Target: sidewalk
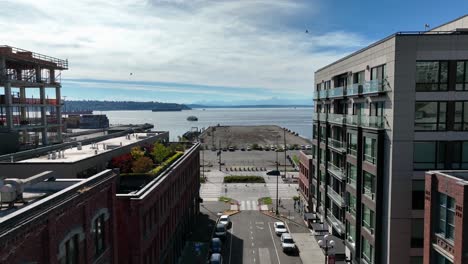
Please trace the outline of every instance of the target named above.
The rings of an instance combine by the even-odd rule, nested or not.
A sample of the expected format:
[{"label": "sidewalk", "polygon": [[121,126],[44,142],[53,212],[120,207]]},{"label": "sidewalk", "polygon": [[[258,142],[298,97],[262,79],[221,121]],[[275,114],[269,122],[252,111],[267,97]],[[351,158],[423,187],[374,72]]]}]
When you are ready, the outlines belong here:
[{"label": "sidewalk", "polygon": [[299,251],[299,255],[301,259],[303,264],[323,264],[325,260],[325,256],[311,232],[307,233],[291,233],[291,237],[292,236],[297,246]]}]

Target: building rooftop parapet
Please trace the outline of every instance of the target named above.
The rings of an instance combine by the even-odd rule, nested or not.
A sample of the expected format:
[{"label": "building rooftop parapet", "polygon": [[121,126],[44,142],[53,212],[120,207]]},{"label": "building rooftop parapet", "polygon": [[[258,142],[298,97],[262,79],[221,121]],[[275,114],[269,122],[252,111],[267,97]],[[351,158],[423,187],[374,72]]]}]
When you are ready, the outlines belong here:
[{"label": "building rooftop parapet", "polygon": [[436,171],[428,171],[427,174],[437,174],[446,176],[454,179],[459,180],[459,184],[468,185],[468,170],[440,170]]},{"label": "building rooftop parapet", "polygon": [[[167,177],[172,170],[181,164],[183,164],[188,157],[199,149],[200,143],[195,143],[193,144],[189,144],[191,148],[187,148],[184,152],[182,156],[171,164],[159,174],[155,177],[148,175],[141,174],[140,176],[144,176],[145,179],[138,179],[139,182],[144,182],[137,187],[135,187],[133,191],[125,192],[117,190],[117,197],[124,198],[139,199],[143,199],[155,189],[163,179]],[[124,177],[133,177],[138,175],[129,175]]]},{"label": "building rooftop parapet", "polygon": [[6,45],[0,45],[0,56],[4,56],[16,60],[33,62],[34,63],[48,66],[55,69],[64,70],[68,70],[68,60],[59,59],[51,56],[45,55],[38,53]]},{"label": "building rooftop parapet", "polygon": [[55,179],[53,178],[25,187],[23,194],[23,199],[28,201],[25,203],[15,203],[13,207],[6,208],[5,205],[0,203],[0,237],[8,233],[13,233],[14,230],[22,227],[29,220],[35,219],[48,212],[52,208],[58,207],[68,200],[81,194],[96,185],[117,175],[113,170],[105,170],[91,177],[84,179]]}]

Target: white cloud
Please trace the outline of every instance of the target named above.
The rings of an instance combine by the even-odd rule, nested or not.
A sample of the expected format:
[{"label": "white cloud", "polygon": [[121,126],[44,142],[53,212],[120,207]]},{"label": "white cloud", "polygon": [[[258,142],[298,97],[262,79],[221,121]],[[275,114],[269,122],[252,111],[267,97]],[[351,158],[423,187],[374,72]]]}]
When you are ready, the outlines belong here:
[{"label": "white cloud", "polygon": [[252,0],[230,1],[180,0],[125,0],[121,1],[107,0],[95,1],[15,0],[0,2],[8,16],[0,16],[0,26],[5,29],[1,37],[5,44],[27,49],[53,56],[69,59],[70,70],[62,74],[67,78],[92,78],[97,79],[158,81],[239,87],[263,87],[276,92],[294,89],[294,94],[309,93],[313,90],[313,75],[315,70],[343,56],[346,51],[333,52],[323,49],[345,45],[344,48],[355,49],[366,42],[361,36],[345,32],[331,32],[325,35],[318,35],[284,26],[286,21],[304,8],[304,3],[295,1],[260,1]]}]

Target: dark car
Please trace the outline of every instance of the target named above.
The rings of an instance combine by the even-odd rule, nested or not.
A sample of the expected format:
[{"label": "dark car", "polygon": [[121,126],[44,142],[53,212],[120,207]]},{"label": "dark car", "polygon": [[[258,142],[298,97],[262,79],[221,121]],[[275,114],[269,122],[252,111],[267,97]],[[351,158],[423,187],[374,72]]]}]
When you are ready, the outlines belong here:
[{"label": "dark car", "polygon": [[214,253],[221,253],[222,245],[222,241],[218,238],[212,238],[211,243],[211,252]]}]

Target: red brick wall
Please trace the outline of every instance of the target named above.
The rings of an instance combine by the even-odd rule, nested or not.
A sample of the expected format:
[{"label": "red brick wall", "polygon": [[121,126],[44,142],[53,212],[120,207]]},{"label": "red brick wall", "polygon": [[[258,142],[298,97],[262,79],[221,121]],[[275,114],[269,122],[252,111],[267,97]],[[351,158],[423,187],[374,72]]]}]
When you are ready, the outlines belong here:
[{"label": "red brick wall", "polygon": [[[464,206],[465,201],[468,199],[468,186],[466,185],[460,184],[460,180],[452,177],[448,177],[441,174],[431,174],[427,173],[425,180],[425,197],[424,248],[424,264],[430,264],[430,256],[432,249],[432,245],[434,242],[454,256],[454,263],[468,263],[468,256],[463,259],[463,255],[467,250],[467,240],[463,238],[467,238],[468,228],[468,218],[463,217],[467,210]],[[437,209],[439,208],[437,194],[439,193],[443,193],[455,199],[455,236],[453,245],[446,243],[443,239],[439,239],[434,236],[434,228],[436,226],[432,222],[431,215],[437,213]]]},{"label": "red brick wall", "polygon": [[[94,251],[94,239],[91,229],[92,219],[98,209],[104,208],[108,208],[110,216],[105,223],[105,238],[106,250],[100,257],[98,263],[108,262],[113,263],[115,259],[114,248],[115,250],[115,227],[113,213],[112,209],[115,202],[116,181],[117,177],[113,177],[96,187],[89,189],[67,201],[41,216],[28,222],[17,229],[11,229],[10,234],[5,234],[0,237],[0,263],[12,263],[31,262],[49,264],[58,263],[59,245],[65,236],[72,230],[76,228],[81,228],[84,232],[84,240],[80,244],[80,263],[91,263],[95,260]],[[86,244],[88,249],[83,248]]]},{"label": "red brick wall", "polygon": [[[177,226],[184,226],[184,221],[189,219],[188,211],[193,200],[199,198],[200,175],[200,171],[199,167],[200,161],[198,149],[193,152],[189,153],[185,160],[172,170],[163,178],[143,195],[135,199],[130,199],[126,197],[118,197],[117,214],[117,222],[119,238],[119,262],[124,263],[158,263],[164,251],[167,254],[166,262],[170,263],[174,260],[171,256],[176,256],[181,248],[171,249],[171,239],[175,234]],[[184,242],[179,237],[174,240],[176,245],[182,247]],[[194,208],[192,214],[198,213],[198,208]],[[188,234],[187,230],[183,234]]]}]

